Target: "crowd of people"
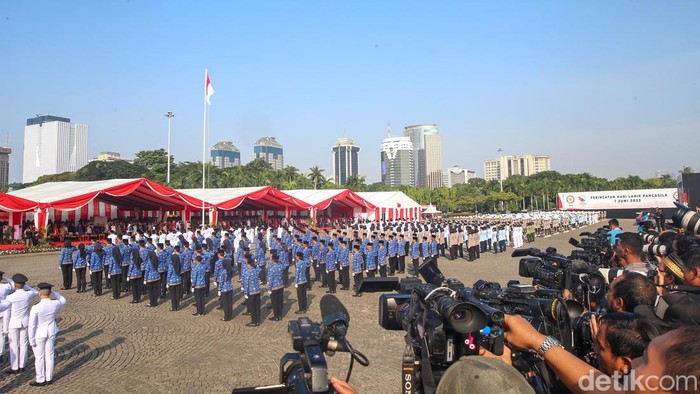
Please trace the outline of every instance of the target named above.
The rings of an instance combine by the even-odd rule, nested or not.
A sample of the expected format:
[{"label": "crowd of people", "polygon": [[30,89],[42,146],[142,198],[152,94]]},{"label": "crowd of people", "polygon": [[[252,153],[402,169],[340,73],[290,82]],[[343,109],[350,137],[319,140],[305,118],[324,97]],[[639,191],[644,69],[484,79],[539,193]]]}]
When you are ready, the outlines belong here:
[{"label": "crowd of people", "polygon": [[528,242],[534,241],[534,236],[547,236],[557,231],[565,231],[579,225],[598,221],[599,213],[545,213],[525,215],[491,215],[445,221],[411,221],[379,222],[357,221],[334,227],[300,227],[283,222],[276,228],[269,226],[255,226],[249,221],[239,227],[181,229],[176,225],[169,229],[159,229],[156,223],[136,223],[123,225],[131,232],[118,231],[121,227],[110,228],[105,241],[95,240],[87,246],[81,243],[76,247],[67,240],[59,255],[58,264],[63,276],[63,289],[72,289],[74,276],[78,293],[87,292],[88,278],[94,296],[101,296],[104,290],[110,290],[114,300],[130,294],[132,303],[140,303],[145,292],[148,296],[148,306],[155,306],[170,293],[171,311],[180,310],[181,301],[192,293],[197,316],[204,315],[206,302],[216,287],[224,322],[233,318],[233,295],[241,291],[251,319],[249,326],[258,326],[261,322],[261,296],[265,287],[270,296],[271,320],[282,320],[283,289],[293,284],[296,290],[298,313],[305,313],[307,309],[307,292],[316,282],[329,293],[352,288],[354,296],[362,296],[360,287],[363,277],[382,277],[408,273],[416,275],[419,262],[429,257],[442,257],[452,260],[459,258],[474,261],[487,252],[503,252],[507,247],[522,245],[528,227],[532,229],[533,238],[526,237]]},{"label": "crowd of people", "polygon": [[[474,216],[447,220],[378,222],[359,221],[331,227],[303,227],[281,222],[277,228],[244,223],[234,227],[193,229],[176,227],[167,230],[138,225],[127,225],[128,232],[109,229],[105,240],[74,246],[68,241],[59,253],[58,264],[63,276],[62,289],[72,289],[74,277],[79,293],[88,291],[88,276],[93,296],[101,296],[104,289],[110,290],[114,300],[131,295],[131,303],[141,303],[145,292],[148,296],[147,306],[153,307],[169,297],[171,311],[181,310],[181,301],[192,295],[195,316],[204,316],[207,300],[217,294],[223,322],[233,319],[234,297],[240,295],[250,317],[249,328],[261,325],[262,296],[267,291],[272,322],[284,318],[284,289],[294,285],[296,292],[297,314],[307,313],[307,292],[315,285],[329,293],[347,291],[360,298],[363,278],[416,275],[419,264],[427,258],[474,261],[484,253],[499,253],[542,237],[596,223],[605,217],[602,213],[554,212],[550,213]],[[610,284],[607,313],[592,318],[591,324],[595,347],[596,373],[624,376],[639,366],[639,358],[655,346],[692,346],[686,339],[696,333],[700,320],[697,294],[675,292],[673,285],[700,286],[700,252],[681,258],[654,257],[643,252],[644,242],[638,232],[624,232],[613,218],[609,222],[614,255],[611,263],[624,269]],[[570,390],[578,392],[572,376],[584,370],[577,357],[558,350],[559,343],[539,334],[526,320],[509,315],[506,319],[506,339],[514,349],[525,348],[540,352]],[[20,290],[35,296],[36,292],[15,278],[5,286],[16,289],[12,294],[0,292],[0,298],[8,299]],[[24,369],[22,357],[13,356],[12,346],[23,343],[20,332],[16,340],[10,339],[12,372]],[[65,303],[65,298],[49,289],[42,298],[55,298],[53,313]],[[654,356],[674,365],[677,371],[693,371],[678,365],[674,355]],[[52,380],[45,366],[43,376],[38,375],[35,384],[46,384]],[[47,347],[32,339],[30,327],[29,341],[33,348]],[[509,356],[496,356],[483,351],[483,355],[509,362]],[[11,310],[15,306],[2,302],[0,308]],[[27,355],[19,348],[15,355]]]}]

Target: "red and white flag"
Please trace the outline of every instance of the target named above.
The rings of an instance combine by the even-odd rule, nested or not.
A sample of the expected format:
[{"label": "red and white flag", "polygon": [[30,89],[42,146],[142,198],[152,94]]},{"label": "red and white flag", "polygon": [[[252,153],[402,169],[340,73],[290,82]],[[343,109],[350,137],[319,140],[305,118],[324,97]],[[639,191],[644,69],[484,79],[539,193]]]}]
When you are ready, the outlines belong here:
[{"label": "red and white flag", "polygon": [[213,87],[212,87],[208,72],[208,70],[205,70],[205,77],[206,75],[205,82],[205,97],[208,105],[210,105],[210,98],[214,93]]}]

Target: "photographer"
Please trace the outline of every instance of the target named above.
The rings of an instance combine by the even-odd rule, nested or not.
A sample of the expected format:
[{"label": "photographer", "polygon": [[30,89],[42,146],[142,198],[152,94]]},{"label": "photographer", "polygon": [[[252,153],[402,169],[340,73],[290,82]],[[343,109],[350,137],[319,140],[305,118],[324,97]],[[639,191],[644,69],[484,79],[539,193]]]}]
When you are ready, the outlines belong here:
[{"label": "photographer", "polygon": [[[619,383],[612,382],[603,372],[590,366],[567,351],[555,340],[540,333],[525,319],[519,316],[505,315],[505,338],[514,348],[536,351],[555,372],[566,387],[574,393],[590,393],[619,392],[620,388]],[[700,375],[700,343],[697,339],[700,335],[700,326],[691,326],[674,330],[653,339],[647,347],[644,356],[633,359],[630,364],[630,373],[637,377],[646,377],[640,381],[651,382],[650,386],[628,382],[631,387],[630,392],[667,392],[659,389],[660,383],[668,376],[683,383],[682,377],[692,377]],[[689,387],[681,384],[672,391],[683,394],[696,392],[691,379]],[[652,385],[656,383],[656,391]],[[607,384],[594,384],[602,382]]]},{"label": "photographer", "polygon": [[[683,283],[685,279],[684,271],[682,268],[684,265],[681,259],[675,254],[671,254],[663,258],[659,258],[658,273],[658,277],[657,281],[660,286],[664,285],[669,286],[679,285]],[[659,287],[660,293],[659,295],[664,295],[669,294],[668,288],[664,287]]]},{"label": "photographer", "polygon": [[617,219],[612,219],[608,221],[608,222],[610,229],[611,230],[607,233],[611,246],[614,246],[616,243],[616,237],[624,231],[620,228],[619,223]]},{"label": "photographer", "polygon": [[641,238],[638,234],[629,232],[618,234],[614,249],[615,255],[618,259],[621,266],[624,267],[625,271],[635,271],[645,275],[646,275],[655,268],[648,263],[642,262],[642,256],[643,242]]},{"label": "photographer", "polygon": [[608,310],[612,312],[633,312],[635,307],[639,305],[654,305],[656,300],[657,294],[656,287],[653,281],[646,276],[634,271],[627,271],[616,278],[610,285],[608,293]]},{"label": "photographer", "polygon": [[683,272],[684,276],[683,281],[685,285],[700,287],[700,252],[696,252],[691,254],[685,259],[685,263],[683,268]]},{"label": "photographer", "polygon": [[631,313],[618,312],[606,314],[591,323],[597,322],[597,326],[594,330],[592,323],[592,331],[596,330],[594,350],[599,369],[607,375],[623,376],[628,374],[632,367],[632,360],[643,355],[644,350],[651,341],[660,334],[659,330],[648,320]]}]

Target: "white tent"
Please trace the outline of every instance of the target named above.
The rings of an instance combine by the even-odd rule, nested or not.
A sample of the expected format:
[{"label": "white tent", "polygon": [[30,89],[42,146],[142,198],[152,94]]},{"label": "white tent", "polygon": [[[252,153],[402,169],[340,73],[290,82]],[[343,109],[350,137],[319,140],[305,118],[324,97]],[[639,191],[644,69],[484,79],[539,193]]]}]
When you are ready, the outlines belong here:
[{"label": "white tent", "polygon": [[421,213],[426,214],[437,214],[442,212],[438,210],[437,210],[435,206],[431,204]]},{"label": "white tent", "polygon": [[371,203],[376,206],[374,212],[370,212],[368,216],[368,220],[419,220],[421,217],[422,206],[402,192],[398,191],[390,192],[362,192],[356,193],[360,196]]}]

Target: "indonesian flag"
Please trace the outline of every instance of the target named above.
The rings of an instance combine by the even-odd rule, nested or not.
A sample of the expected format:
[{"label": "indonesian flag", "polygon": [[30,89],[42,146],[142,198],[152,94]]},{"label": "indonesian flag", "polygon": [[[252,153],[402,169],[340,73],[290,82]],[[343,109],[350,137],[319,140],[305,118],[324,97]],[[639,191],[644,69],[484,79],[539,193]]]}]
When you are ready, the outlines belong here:
[{"label": "indonesian flag", "polygon": [[209,78],[208,70],[205,70],[205,97],[208,105],[210,105],[210,98],[214,93],[214,91]]}]

